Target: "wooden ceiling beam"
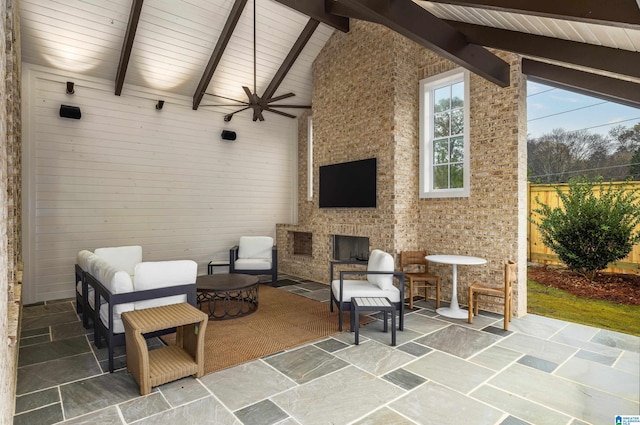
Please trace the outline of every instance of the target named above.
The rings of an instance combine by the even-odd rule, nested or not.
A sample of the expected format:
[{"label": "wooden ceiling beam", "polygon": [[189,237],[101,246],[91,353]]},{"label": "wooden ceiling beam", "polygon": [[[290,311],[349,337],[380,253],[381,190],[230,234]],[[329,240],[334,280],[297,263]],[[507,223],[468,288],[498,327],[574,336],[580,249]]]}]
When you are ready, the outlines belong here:
[{"label": "wooden ceiling beam", "polygon": [[482,47],[468,42],[463,34],[410,0],[328,0],[328,10],[332,13],[347,13],[351,10],[360,17],[364,17],[369,21],[382,24],[396,32],[431,50],[486,79],[502,87],[510,86],[510,68],[508,63]]},{"label": "wooden ceiling beam", "polygon": [[568,90],[633,107],[640,108],[640,84],[577,70],[524,58],[522,62],[522,72],[531,80],[555,87]]},{"label": "wooden ceiling beam", "polygon": [[503,12],[507,12],[582,22],[600,24],[611,26],[635,28],[640,28],[640,6],[637,0],[579,0],[575,1],[557,0],[430,0],[431,2],[478,8]]},{"label": "wooden ceiling beam", "polygon": [[261,97],[265,101],[271,99],[275,92],[298,57],[306,45],[320,23],[319,21],[311,17],[276,73]]},{"label": "wooden ceiling beam", "polygon": [[531,34],[485,26],[446,20],[447,23],[465,35],[468,41],[472,43],[520,54],[553,60],[633,77],[640,78],[640,53],[619,49]]},{"label": "wooden ceiling beam", "polygon": [[330,26],[340,31],[345,33],[349,31],[349,19],[345,17],[332,14],[327,12],[325,6],[325,0],[275,0],[279,3],[308,16],[320,22]]},{"label": "wooden ceiling beam", "polygon": [[133,0],[130,13],[127,27],[124,39],[115,81],[115,95],[120,96],[121,94],[129,61],[136,32],[143,4],[143,0]]},{"label": "wooden ceiling beam", "polygon": [[193,110],[197,110],[199,106],[227,45],[248,0],[236,0],[233,6],[219,37],[209,61],[193,96]]}]

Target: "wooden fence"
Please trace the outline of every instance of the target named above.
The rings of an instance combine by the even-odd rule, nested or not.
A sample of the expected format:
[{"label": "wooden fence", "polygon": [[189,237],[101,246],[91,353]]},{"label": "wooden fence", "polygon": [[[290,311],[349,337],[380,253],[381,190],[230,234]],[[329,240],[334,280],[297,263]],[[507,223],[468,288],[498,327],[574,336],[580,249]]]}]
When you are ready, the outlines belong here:
[{"label": "wooden fence", "polygon": [[[528,201],[528,212],[530,219],[534,213],[533,217],[537,222],[536,214],[531,211],[540,207],[536,199],[545,204],[554,207],[559,206],[559,197],[554,187],[558,187],[564,192],[568,192],[568,184],[529,184]],[[541,235],[537,226],[529,221],[528,226],[528,260],[539,263],[557,264],[561,263],[556,254],[543,244]],[[619,273],[627,273],[640,274],[640,244],[636,244],[630,254],[626,258],[611,264],[605,271]],[[632,182],[627,184],[628,190],[633,190],[640,191],[640,182]],[[613,183],[618,185],[623,183]]]}]

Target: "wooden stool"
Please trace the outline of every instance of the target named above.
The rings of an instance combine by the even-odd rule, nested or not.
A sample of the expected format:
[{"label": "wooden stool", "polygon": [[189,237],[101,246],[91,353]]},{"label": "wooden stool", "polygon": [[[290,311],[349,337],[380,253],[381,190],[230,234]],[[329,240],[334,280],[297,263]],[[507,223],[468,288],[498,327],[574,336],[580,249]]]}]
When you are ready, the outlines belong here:
[{"label": "wooden stool", "polygon": [[396,346],[396,323],[395,306],[390,302],[388,298],[376,297],[354,297],[351,301],[351,323],[353,324],[352,331],[355,331],[355,344],[359,346],[359,311],[383,311],[384,328],[384,332],[388,332],[387,312],[391,312],[392,332],[392,346]]},{"label": "wooden stool", "polygon": [[[208,318],[207,314],[186,303],[180,303],[122,313],[122,317],[125,329],[127,369],[132,375],[140,387],[140,394],[145,395],[151,392],[152,387],[176,380],[191,375],[201,377],[204,373],[204,339]],[[144,337],[145,333],[168,329],[176,327],[176,345],[167,346],[149,351]]]}]

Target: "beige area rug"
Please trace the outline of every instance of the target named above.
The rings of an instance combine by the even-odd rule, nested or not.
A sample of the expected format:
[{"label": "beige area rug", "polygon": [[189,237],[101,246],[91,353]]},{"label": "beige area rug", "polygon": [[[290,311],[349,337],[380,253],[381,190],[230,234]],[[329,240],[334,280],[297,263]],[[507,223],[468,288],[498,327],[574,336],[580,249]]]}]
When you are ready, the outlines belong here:
[{"label": "beige area rug", "polygon": [[[205,374],[207,374],[253,360],[338,333],[338,314],[336,308],[332,314],[329,309],[329,304],[320,302],[282,290],[260,284],[258,298],[259,302],[257,311],[245,317],[223,320],[210,320],[207,325],[205,340]],[[349,330],[349,312],[343,312],[343,329]],[[175,343],[175,333],[161,338],[168,344]],[[375,320],[361,315],[360,326]]]}]

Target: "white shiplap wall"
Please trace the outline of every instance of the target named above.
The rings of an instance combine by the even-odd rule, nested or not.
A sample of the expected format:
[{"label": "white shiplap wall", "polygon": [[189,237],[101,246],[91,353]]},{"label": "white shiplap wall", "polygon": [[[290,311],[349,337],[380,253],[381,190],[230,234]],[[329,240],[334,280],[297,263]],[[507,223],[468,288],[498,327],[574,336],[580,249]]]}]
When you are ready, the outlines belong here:
[{"label": "white shiplap wall", "polygon": [[[25,272],[24,298],[26,303],[74,296],[73,267],[78,250],[109,246],[141,244],[144,260],[193,259],[199,263],[199,274],[206,274],[206,265],[211,258],[225,259],[240,235],[275,235],[275,224],[295,220],[296,121],[265,112],[266,122],[252,122],[250,110],[234,115],[232,122],[224,123],[222,113],[203,109],[191,110],[191,99],[126,85],[120,97],[114,95],[114,82],[66,73],[24,63],[23,68],[23,153],[24,250]],[[60,104],[79,106],[82,112],[82,120],[59,118]],[[235,130],[239,136],[235,142],[221,141],[222,129]],[[75,95],[65,94],[65,81],[75,81]],[[166,100],[162,111],[154,109],[158,99]]]}]

